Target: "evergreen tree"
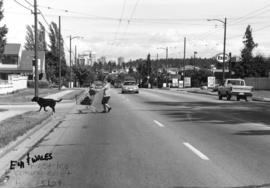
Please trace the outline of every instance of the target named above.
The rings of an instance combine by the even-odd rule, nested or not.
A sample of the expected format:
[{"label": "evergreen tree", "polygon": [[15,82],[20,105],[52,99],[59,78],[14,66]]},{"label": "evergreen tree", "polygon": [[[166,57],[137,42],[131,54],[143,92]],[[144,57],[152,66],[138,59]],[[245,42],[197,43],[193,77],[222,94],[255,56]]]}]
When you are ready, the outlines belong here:
[{"label": "evergreen tree", "polygon": [[146,64],[147,70],[147,74],[149,77],[152,71],[151,70],[151,63],[150,54],[148,54],[147,57]]},{"label": "evergreen tree", "polygon": [[244,47],[241,52],[241,56],[243,61],[248,61],[253,58],[252,52],[254,48],[258,46],[258,44],[256,44],[253,40],[252,34],[252,30],[249,24],[246,29],[245,34],[243,38],[244,39],[243,41]]},{"label": "evergreen tree", "polygon": [[34,36],[33,26],[27,25],[26,28],[26,35],[25,39],[26,41],[24,45],[25,50],[32,50],[33,52],[35,43]]},{"label": "evergreen tree", "polygon": [[[3,57],[3,55],[6,43],[6,35],[8,32],[8,30],[5,24],[4,26],[0,27],[0,59],[4,58]],[[3,0],[0,0],[0,21],[2,20],[4,16],[4,12],[2,8],[3,4]]]},{"label": "evergreen tree", "polygon": [[256,73],[254,69],[253,59],[253,55],[252,52],[254,48],[258,46],[253,40],[252,34],[252,30],[250,25],[248,25],[245,32],[243,39],[244,48],[242,49],[241,54],[241,61],[239,62],[235,65],[235,69],[236,77],[240,77],[242,78],[256,75]]},{"label": "evergreen tree", "polygon": [[[27,25],[26,28],[26,38],[25,36],[26,41],[24,47],[27,51],[28,50],[34,51],[35,43],[35,39],[34,26]],[[40,27],[37,32],[38,38],[38,51],[45,51],[47,50],[47,46],[45,38],[45,28],[41,22],[39,22],[39,27]]]},{"label": "evergreen tree", "polygon": [[[57,24],[54,22],[52,22],[50,26],[50,30],[49,37],[50,42],[49,49],[46,54],[46,69],[47,77],[51,82],[55,82],[59,81],[57,79],[59,75],[59,59],[58,55],[59,43],[59,30]],[[65,76],[67,72],[67,67],[65,58],[64,47],[64,42],[62,36],[60,36],[60,41],[61,61],[61,76]]]}]

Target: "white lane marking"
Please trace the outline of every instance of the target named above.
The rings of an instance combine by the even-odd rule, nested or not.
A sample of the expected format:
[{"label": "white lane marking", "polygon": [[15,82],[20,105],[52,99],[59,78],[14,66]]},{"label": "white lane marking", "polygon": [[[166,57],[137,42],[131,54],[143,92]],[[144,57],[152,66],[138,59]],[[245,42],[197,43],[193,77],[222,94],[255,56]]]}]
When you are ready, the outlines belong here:
[{"label": "white lane marking", "polygon": [[209,158],[194,147],[190,144],[186,142],[182,143],[189,149],[197,155],[202,159],[205,160],[209,160]]},{"label": "white lane marking", "polygon": [[162,127],[166,127],[164,125],[156,120],[154,120],[154,124],[155,122],[158,126]]}]

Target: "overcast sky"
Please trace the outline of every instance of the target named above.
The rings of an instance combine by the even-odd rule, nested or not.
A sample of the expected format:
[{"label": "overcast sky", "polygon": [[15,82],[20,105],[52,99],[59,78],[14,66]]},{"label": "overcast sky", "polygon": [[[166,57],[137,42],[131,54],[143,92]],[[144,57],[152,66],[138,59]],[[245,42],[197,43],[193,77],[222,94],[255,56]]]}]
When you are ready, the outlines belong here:
[{"label": "overcast sky", "polygon": [[[96,52],[97,56],[105,56],[109,59],[113,59],[121,56],[125,57],[126,61],[130,59],[145,58],[149,52],[152,58],[156,58],[158,53],[160,59],[165,57],[165,50],[161,48],[169,47],[169,57],[178,58],[183,56],[183,45],[184,37],[187,37],[187,57],[191,57],[194,51],[198,52],[197,57],[212,57],[223,50],[223,23],[216,21],[207,21],[207,19],[218,19],[223,20],[227,16],[227,52],[232,52],[232,55],[240,55],[240,51],[243,46],[242,41],[243,35],[248,24],[252,26],[254,41],[259,45],[255,52],[266,56],[270,56],[270,2],[266,0],[74,0],[37,0],[40,9],[49,23],[52,21],[58,23],[58,16],[62,16],[62,34],[65,40],[66,54],[69,47],[68,35],[84,37],[81,39],[76,39],[72,40],[73,46],[76,44],[79,52],[88,51],[92,51]],[[8,42],[25,44],[26,24],[34,24],[34,18],[30,11],[20,6],[13,0],[4,0],[5,19],[0,24],[6,24],[9,29],[8,38]],[[26,1],[33,3],[33,0],[16,0],[20,3],[31,9],[33,8]],[[39,20],[48,28],[43,18],[39,14]]]}]

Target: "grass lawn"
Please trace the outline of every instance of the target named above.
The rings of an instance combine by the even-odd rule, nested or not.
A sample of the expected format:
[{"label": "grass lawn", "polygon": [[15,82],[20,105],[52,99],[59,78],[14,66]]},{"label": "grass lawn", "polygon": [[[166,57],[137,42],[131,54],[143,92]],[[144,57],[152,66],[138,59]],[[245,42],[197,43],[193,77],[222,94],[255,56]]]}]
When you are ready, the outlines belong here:
[{"label": "grass lawn", "polygon": [[16,140],[17,137],[22,135],[32,128],[39,124],[44,120],[48,118],[51,114],[52,113],[30,111],[20,115],[15,116],[11,118],[9,118],[0,122],[0,148],[8,144],[12,141]]},{"label": "grass lawn", "polygon": [[[10,94],[0,95],[0,104],[20,103],[26,102],[30,102],[34,95],[34,89],[32,88],[27,88]],[[57,93],[58,92],[57,88],[53,88],[51,89],[39,89],[39,95],[41,96],[45,96],[49,94]]]},{"label": "grass lawn", "polygon": [[[21,103],[30,102],[34,95],[34,89],[32,88],[26,88],[28,89],[21,90],[11,94],[1,95],[0,96],[0,104],[4,104]],[[59,92],[60,91],[56,88],[50,88],[46,89],[40,89],[38,90],[40,98],[41,97],[45,97],[45,96]],[[70,100],[74,99],[76,95],[81,93],[84,90],[74,89],[74,91],[64,96],[63,95],[63,99]]]}]

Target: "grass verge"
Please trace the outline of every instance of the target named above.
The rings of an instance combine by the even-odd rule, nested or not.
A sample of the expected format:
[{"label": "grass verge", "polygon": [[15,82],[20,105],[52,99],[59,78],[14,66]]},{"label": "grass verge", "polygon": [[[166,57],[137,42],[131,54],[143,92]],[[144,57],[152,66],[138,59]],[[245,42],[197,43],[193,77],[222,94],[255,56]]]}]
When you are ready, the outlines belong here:
[{"label": "grass verge", "polygon": [[[32,88],[26,88],[28,89],[24,89],[11,94],[1,95],[0,96],[0,104],[19,104],[23,103],[30,102],[34,95],[34,89]],[[74,100],[77,94],[78,96],[84,92],[84,90],[80,89],[74,89],[73,91],[67,94],[62,97],[64,100]],[[44,97],[48,95],[57,93],[60,91],[56,88],[50,88],[46,89],[40,89],[38,90],[39,94],[40,97]]]},{"label": "grass verge", "polygon": [[[6,104],[19,103],[30,102],[34,95],[34,89],[32,88],[28,88],[26,89],[20,90],[13,93],[2,95],[0,95],[0,104]],[[38,91],[40,96],[42,97],[47,95],[52,94],[59,92],[60,91],[56,88],[51,88],[47,89],[39,89]]]},{"label": "grass verge", "polygon": [[0,148],[4,147],[5,146],[11,142],[16,140],[19,136],[21,136],[34,127],[39,124],[46,119],[51,115],[51,113],[30,111],[7,119],[2,121],[0,124]]}]

